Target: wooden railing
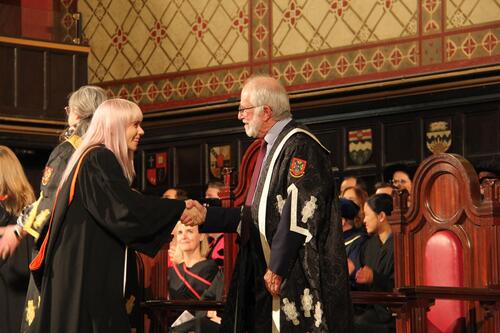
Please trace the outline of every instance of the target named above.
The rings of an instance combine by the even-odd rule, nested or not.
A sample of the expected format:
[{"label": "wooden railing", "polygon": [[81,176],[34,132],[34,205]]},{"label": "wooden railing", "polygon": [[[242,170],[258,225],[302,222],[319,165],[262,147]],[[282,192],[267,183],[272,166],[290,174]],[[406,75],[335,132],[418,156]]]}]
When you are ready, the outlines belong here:
[{"label": "wooden railing", "polygon": [[[392,292],[378,292],[356,291],[351,292],[352,301],[354,305],[369,304],[383,305],[389,308],[397,319],[410,320],[415,317],[418,312],[427,312],[435,303],[436,299],[469,300],[478,301],[490,317],[500,309],[500,289],[482,288],[465,288],[443,287],[419,286],[417,287],[405,287],[397,289]],[[210,310],[223,311],[225,302],[203,301],[181,301],[159,300],[148,300],[141,303],[142,308],[150,315],[155,316],[169,317],[169,312],[177,312],[181,310],[196,311],[206,311]],[[411,322],[411,332],[420,333],[426,332],[426,322]],[[172,318],[170,322],[176,318]]]}]

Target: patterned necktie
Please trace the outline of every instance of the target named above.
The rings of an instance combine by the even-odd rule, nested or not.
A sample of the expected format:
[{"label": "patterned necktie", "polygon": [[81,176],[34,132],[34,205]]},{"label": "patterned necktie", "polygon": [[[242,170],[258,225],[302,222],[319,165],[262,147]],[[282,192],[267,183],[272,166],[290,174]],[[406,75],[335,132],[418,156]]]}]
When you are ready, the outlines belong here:
[{"label": "patterned necktie", "polygon": [[252,203],[254,195],[258,180],[259,180],[260,171],[262,167],[263,161],[266,154],[267,148],[267,142],[263,139],[260,148],[254,168],[249,189],[246,198],[245,205],[250,206],[252,205]]}]

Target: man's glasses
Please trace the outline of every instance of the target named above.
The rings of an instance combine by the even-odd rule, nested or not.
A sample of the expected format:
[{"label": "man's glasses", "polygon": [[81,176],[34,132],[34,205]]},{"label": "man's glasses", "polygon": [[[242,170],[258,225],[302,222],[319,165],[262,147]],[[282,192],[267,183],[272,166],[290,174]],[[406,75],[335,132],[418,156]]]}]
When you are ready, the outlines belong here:
[{"label": "man's glasses", "polygon": [[69,115],[71,111],[71,107],[69,106],[65,106],[64,109],[67,115]]},{"label": "man's glasses", "polygon": [[256,106],[246,107],[242,108],[241,106],[238,110],[238,114],[241,115],[246,115],[248,111],[246,111],[252,109],[263,106],[261,104],[260,106]]}]

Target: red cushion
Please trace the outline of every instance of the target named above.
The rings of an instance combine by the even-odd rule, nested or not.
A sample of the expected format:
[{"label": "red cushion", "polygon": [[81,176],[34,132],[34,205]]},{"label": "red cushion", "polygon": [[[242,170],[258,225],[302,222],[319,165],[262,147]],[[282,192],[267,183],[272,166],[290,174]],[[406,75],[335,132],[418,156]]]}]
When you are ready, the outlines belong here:
[{"label": "red cushion", "polygon": [[[432,236],[428,241],[425,248],[424,269],[424,285],[431,286],[444,286],[463,287],[463,271],[463,254],[461,241],[456,235],[449,231],[439,231]],[[442,300],[436,300],[435,304],[427,314],[427,327],[429,333],[438,332],[465,332],[465,328],[463,324],[465,316],[465,308],[462,301]]]}]

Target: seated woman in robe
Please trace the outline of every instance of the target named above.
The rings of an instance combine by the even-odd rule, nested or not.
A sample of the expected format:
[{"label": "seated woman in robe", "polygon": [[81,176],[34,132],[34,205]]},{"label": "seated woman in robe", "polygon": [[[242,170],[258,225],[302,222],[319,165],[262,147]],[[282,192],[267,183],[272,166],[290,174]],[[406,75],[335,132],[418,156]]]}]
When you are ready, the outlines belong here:
[{"label": "seated woman in robe", "polygon": [[[199,233],[197,226],[188,226],[178,223],[174,230],[174,234],[176,245],[174,257],[174,261],[179,262],[168,269],[169,296],[171,300],[200,300],[205,299],[204,293],[217,287],[212,281],[223,281],[220,279],[221,273],[215,261],[205,258],[209,250],[206,235]],[[189,315],[192,319],[182,323],[172,328],[172,332],[217,332],[220,319],[214,315],[210,310],[209,313],[198,311],[193,318]]]},{"label": "seated woman in robe", "polygon": [[[388,222],[387,216],[391,215],[393,208],[393,204],[392,197],[386,194],[375,194],[368,199],[365,204],[364,209],[365,216],[364,221],[368,233],[372,235],[365,243],[361,252],[360,261],[361,267],[356,273],[356,284],[358,289],[373,291],[392,291],[394,287],[394,265],[393,252],[394,254],[392,231],[391,227]],[[393,332],[395,323],[390,310],[384,306],[376,305],[372,305],[357,309],[354,320],[355,332]]]}]

